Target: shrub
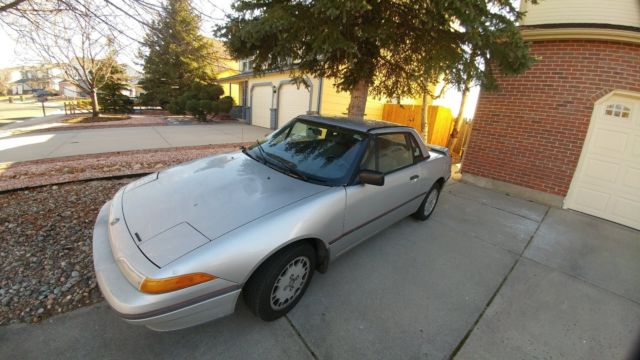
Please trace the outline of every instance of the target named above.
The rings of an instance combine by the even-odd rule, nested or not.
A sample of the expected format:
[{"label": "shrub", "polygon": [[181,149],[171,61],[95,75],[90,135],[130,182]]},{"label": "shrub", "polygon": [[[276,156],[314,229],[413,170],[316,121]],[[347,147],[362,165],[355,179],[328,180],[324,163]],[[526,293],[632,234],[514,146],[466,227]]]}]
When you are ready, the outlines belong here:
[{"label": "shrub", "polygon": [[[218,114],[221,110],[228,108],[228,97],[220,98],[224,93],[223,88],[217,84],[209,84],[195,83],[183,94],[179,97],[173,100],[168,104],[167,109],[174,114],[180,114],[189,113],[200,121],[206,121],[210,114]],[[234,102],[231,98],[231,104]]]},{"label": "shrub", "polygon": [[219,107],[218,112],[228,114],[231,110],[234,104],[234,99],[230,96],[224,96],[218,101]]}]

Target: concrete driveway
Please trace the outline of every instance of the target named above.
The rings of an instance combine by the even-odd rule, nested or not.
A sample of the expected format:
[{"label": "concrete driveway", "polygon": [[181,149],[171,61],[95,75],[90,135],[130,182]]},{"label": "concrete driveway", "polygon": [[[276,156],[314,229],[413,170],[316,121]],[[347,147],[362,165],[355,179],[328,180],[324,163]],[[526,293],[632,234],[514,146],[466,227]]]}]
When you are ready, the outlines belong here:
[{"label": "concrete driveway", "polygon": [[444,359],[453,357],[464,359],[624,359],[640,338],[640,232],[575,212],[553,209],[461,183],[449,183],[432,218],[426,222],[404,220],[359,246],[332,264],[328,273],[316,276],[307,293],[296,308],[286,317],[270,323],[258,321],[241,302],[235,315],[215,322],[176,332],[160,333],[128,325],[116,317],[104,303],[54,318],[41,325],[19,325],[0,328],[0,358],[113,358],[330,359]]}]

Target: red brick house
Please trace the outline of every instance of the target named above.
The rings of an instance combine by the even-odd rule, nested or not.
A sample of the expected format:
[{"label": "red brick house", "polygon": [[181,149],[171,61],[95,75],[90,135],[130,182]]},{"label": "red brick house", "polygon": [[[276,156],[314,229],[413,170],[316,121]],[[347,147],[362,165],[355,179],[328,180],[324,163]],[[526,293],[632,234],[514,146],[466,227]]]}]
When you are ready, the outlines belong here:
[{"label": "red brick house", "polygon": [[501,90],[497,92],[481,92],[475,115],[473,130],[462,166],[463,180],[508,192],[553,205],[580,211],[640,229],[640,0],[601,1],[597,0],[552,0],[533,5],[523,1],[521,7],[527,14],[521,25],[523,37],[529,41],[532,54],[537,58],[536,65],[520,76],[499,78]]}]

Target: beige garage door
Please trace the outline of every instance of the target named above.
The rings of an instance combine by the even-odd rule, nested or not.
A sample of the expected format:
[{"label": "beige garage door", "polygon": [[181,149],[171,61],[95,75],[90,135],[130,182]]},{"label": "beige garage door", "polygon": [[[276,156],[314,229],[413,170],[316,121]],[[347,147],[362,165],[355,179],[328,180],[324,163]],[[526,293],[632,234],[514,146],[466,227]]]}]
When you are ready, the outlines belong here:
[{"label": "beige garage door", "polygon": [[252,89],[251,94],[252,97],[251,102],[251,124],[257,126],[268,128],[271,128],[270,113],[270,109],[272,105],[272,88],[269,84],[264,86],[257,86]]},{"label": "beige garage door", "polygon": [[278,110],[278,129],[296,116],[306,114],[309,109],[310,91],[301,84],[299,88],[294,84],[285,84],[280,87]]},{"label": "beige garage door", "polygon": [[565,203],[566,207],[597,216],[638,229],[640,229],[640,94],[628,93],[611,94],[596,103],[580,160]]}]

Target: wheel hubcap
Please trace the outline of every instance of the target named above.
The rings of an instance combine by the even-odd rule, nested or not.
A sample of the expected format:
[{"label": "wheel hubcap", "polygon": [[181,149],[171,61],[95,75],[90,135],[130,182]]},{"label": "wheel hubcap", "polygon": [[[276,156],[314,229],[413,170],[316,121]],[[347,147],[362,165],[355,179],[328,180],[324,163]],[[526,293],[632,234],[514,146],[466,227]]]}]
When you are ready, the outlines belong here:
[{"label": "wheel hubcap", "polygon": [[294,259],[286,266],[285,266],[276,280],[271,292],[271,307],[275,310],[281,310],[290,304],[294,299],[298,297],[301,291],[307,282],[310,268],[310,263],[308,258],[300,256]]},{"label": "wheel hubcap", "polygon": [[424,208],[424,213],[425,215],[429,215],[433,210],[436,204],[437,199],[438,195],[438,190],[434,188],[428,195]]}]

